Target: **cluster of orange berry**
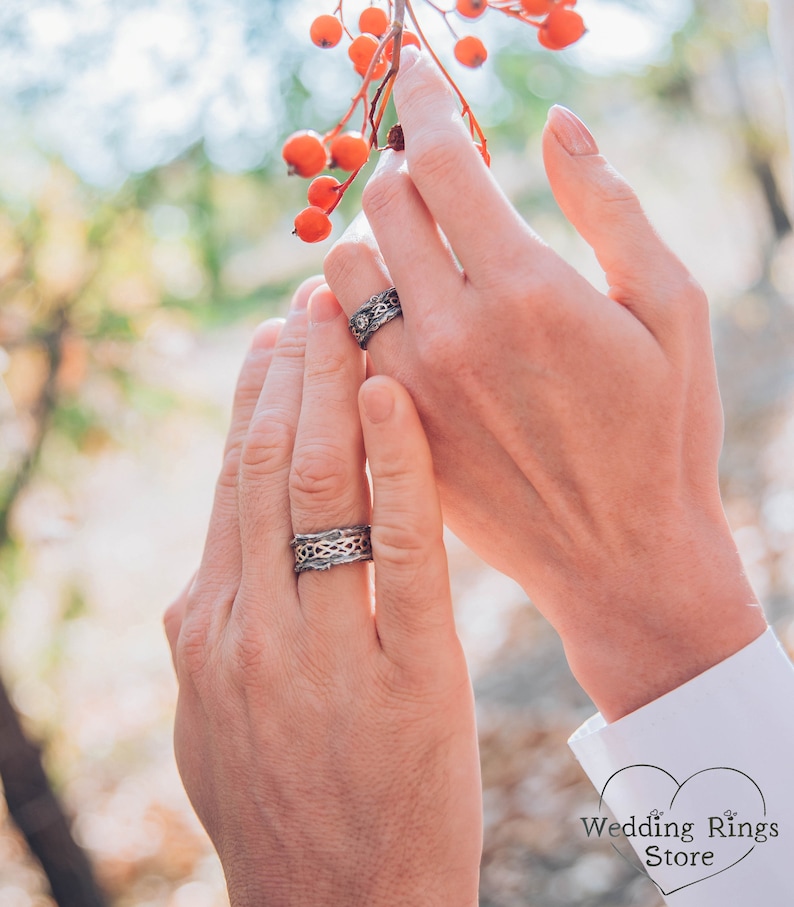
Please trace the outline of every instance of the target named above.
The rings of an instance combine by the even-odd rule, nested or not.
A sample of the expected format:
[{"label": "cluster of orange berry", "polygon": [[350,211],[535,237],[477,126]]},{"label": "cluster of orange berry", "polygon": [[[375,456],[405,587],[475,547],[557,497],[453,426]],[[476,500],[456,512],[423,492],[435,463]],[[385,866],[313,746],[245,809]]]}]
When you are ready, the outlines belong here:
[{"label": "cluster of orange berry", "polygon": [[[332,229],[330,215],[369,157],[371,149],[378,146],[378,132],[398,69],[401,48],[409,44],[425,48],[457,94],[472,136],[488,164],[489,160],[484,134],[464,97],[426,39],[410,0],[381,0],[383,6],[372,0],[358,18],[358,34],[353,34],[345,22],[343,6],[346,0],[339,0],[333,14],[320,15],[310,24],[311,41],[320,48],[335,48],[346,36],[349,41],[347,55],[363,82],[346,113],[333,129],[323,136],[312,130],[302,130],[291,135],[284,144],[282,154],[289,172],[313,180],[308,189],[308,206],[295,217],[294,233],[306,242],[318,242],[328,237]],[[455,39],[454,56],[459,63],[474,68],[481,66],[488,56],[484,42],[474,35],[458,36],[451,22],[454,14],[469,20],[478,19],[490,9],[535,26],[541,46],[557,51],[576,42],[585,32],[584,20],[573,8],[578,0],[454,0],[454,6],[445,10],[433,0],[422,1],[444,17]],[[363,122],[360,130],[347,129],[348,124],[360,105],[363,111]],[[350,173],[342,183],[332,175],[320,175],[328,166]],[[414,29],[406,28],[406,19]],[[390,137],[386,147],[393,147]]]},{"label": "cluster of orange berry", "polygon": [[[586,31],[582,17],[572,9],[578,0],[457,0],[454,11],[467,19],[477,19],[489,9],[493,9],[537,27],[538,41],[543,47],[554,50],[561,50],[579,40]],[[487,59],[487,49],[477,37],[467,36],[456,40],[455,51],[456,59],[465,65],[477,67]]]},{"label": "cluster of orange berry", "polygon": [[362,168],[369,158],[370,144],[360,132],[353,131],[341,132],[332,138],[324,138],[312,130],[302,130],[290,135],[282,149],[282,155],[288,166],[288,172],[307,178],[315,177],[310,184],[307,193],[308,206],[296,216],[294,226],[296,235],[306,242],[318,242],[326,238],[331,232],[330,214],[341,199],[344,185],[332,175],[319,175],[328,166],[355,173]]}]

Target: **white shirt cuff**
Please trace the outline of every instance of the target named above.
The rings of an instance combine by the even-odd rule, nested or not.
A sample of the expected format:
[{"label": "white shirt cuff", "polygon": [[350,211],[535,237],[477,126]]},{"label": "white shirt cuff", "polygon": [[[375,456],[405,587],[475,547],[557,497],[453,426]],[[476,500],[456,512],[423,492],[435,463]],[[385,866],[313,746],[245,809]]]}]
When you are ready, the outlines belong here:
[{"label": "white shirt cuff", "polygon": [[[671,907],[725,907],[730,904],[762,904],[766,907],[790,907],[794,902],[794,874],[790,871],[794,840],[794,667],[770,629],[744,649],[673,691],[609,725],[599,713],[574,732],[568,743],[598,791],[589,832],[607,838],[619,849],[634,847],[636,864],[654,880]],[[601,824],[605,804],[615,817]]]}]

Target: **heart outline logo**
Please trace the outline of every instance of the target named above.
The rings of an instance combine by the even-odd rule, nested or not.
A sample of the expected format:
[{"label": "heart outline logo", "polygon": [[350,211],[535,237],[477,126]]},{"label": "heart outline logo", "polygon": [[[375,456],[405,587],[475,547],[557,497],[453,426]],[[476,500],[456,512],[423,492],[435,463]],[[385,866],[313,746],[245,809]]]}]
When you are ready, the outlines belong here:
[{"label": "heart outline logo", "polygon": [[[767,814],[765,797],[759,786],[751,777],[741,770],[726,766],[715,766],[697,771],[680,783],[670,772],[655,765],[644,763],[637,763],[618,770],[607,779],[600,793],[599,802],[599,815],[603,810],[606,790],[612,781],[618,776],[633,769],[650,769],[662,773],[677,787],[670,801],[668,809],[672,809],[683,788],[694,779],[711,772],[733,772],[750,782],[760,797],[763,817]],[[614,842],[609,842],[612,848],[632,868],[649,879],[663,895],[667,896],[721,874],[744,860],[752,853],[756,846],[755,840],[748,850],[728,865],[706,875],[666,891],[649,873],[645,867],[632,861]]]}]

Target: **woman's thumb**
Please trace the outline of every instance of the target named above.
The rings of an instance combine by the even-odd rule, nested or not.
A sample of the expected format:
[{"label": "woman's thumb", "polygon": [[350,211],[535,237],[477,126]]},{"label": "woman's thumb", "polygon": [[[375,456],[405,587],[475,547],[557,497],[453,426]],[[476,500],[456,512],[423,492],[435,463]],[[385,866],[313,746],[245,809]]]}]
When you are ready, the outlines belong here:
[{"label": "woman's thumb", "polygon": [[543,136],[544,161],[551,188],[565,216],[593,249],[605,273],[612,297],[625,306],[656,335],[674,318],[683,292],[686,296],[695,284],[687,270],[661,239],[646,216],[633,189],[599,152],[596,142],[584,123],[565,107],[555,106],[550,110]]}]

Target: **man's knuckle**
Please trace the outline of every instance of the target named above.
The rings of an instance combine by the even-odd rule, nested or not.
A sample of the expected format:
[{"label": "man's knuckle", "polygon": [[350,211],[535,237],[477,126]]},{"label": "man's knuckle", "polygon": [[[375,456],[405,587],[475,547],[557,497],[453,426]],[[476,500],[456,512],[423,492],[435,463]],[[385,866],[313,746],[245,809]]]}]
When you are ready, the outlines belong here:
[{"label": "man's knuckle", "polygon": [[194,684],[206,673],[211,657],[212,648],[209,643],[209,622],[206,614],[191,614],[186,616],[182,624],[176,647],[176,660],[180,678],[185,677],[191,679]]},{"label": "man's knuckle", "polygon": [[278,471],[289,457],[294,437],[294,428],[290,423],[270,412],[254,415],[240,455],[239,471],[243,480],[249,476],[256,476],[270,475]]},{"label": "man's knuckle", "polygon": [[304,330],[287,327],[280,333],[277,352],[279,359],[284,360],[294,360],[290,367],[295,369],[296,363],[301,363],[304,357],[306,344],[306,335]]},{"label": "man's knuckle", "polygon": [[306,380],[312,382],[312,391],[318,395],[322,395],[330,404],[338,403],[344,405],[347,400],[345,389],[340,381],[340,375],[343,375],[350,359],[350,355],[348,349],[328,346],[319,351],[309,361],[306,371]]},{"label": "man's knuckle", "polygon": [[261,685],[263,678],[274,661],[270,645],[258,636],[244,633],[235,633],[229,648],[227,673],[231,682],[240,688],[253,680],[257,686]]},{"label": "man's knuckle", "polygon": [[409,569],[415,572],[420,570],[427,560],[427,540],[404,520],[398,518],[386,523],[382,523],[372,528],[372,541],[378,563],[403,571]]},{"label": "man's knuckle", "polygon": [[226,489],[236,489],[238,483],[241,460],[241,444],[237,443],[225,451],[217,484],[219,488]]},{"label": "man's knuckle", "polygon": [[244,418],[240,418],[241,414],[252,412],[260,395],[264,379],[264,375],[259,375],[257,380],[250,378],[245,380],[241,380],[236,389],[233,404],[233,424],[244,422]]},{"label": "man's knuckle", "polygon": [[298,503],[328,503],[336,501],[350,483],[350,470],[346,459],[343,454],[327,445],[308,445],[297,451],[292,463],[289,479],[290,497]]}]

